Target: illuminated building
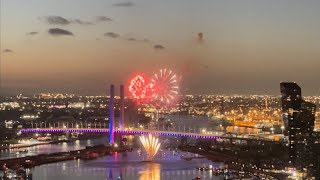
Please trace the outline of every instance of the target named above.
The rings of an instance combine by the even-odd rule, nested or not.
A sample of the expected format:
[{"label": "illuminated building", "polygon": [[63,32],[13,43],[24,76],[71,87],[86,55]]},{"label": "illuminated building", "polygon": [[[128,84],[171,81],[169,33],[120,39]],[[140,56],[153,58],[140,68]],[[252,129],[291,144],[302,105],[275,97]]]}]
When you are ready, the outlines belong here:
[{"label": "illuminated building", "polygon": [[20,118],[24,120],[35,120],[41,117],[38,116],[40,115],[34,114],[23,114]]},{"label": "illuminated building", "polygon": [[19,108],[20,107],[19,103],[15,102],[4,102],[0,103],[0,109],[5,110],[6,107],[10,109],[11,107],[12,109]]},{"label": "illuminated building", "polygon": [[298,170],[306,172],[311,176],[312,172],[317,168],[315,166],[316,162],[316,158],[314,158],[315,150],[314,146],[315,142],[315,138],[313,134],[315,118],[316,105],[309,102],[303,101],[301,94],[301,88],[295,83],[289,82],[280,84],[282,96],[281,100],[282,106],[284,124],[285,124],[286,133],[285,133],[288,137],[288,148],[289,162]]},{"label": "illuminated building", "polygon": [[85,107],[85,103],[83,102],[73,102],[75,103],[71,103],[67,106],[70,108],[84,108]]},{"label": "illuminated building", "polygon": [[14,124],[12,120],[5,120],[5,127],[9,129],[12,129],[13,128],[13,124]]}]

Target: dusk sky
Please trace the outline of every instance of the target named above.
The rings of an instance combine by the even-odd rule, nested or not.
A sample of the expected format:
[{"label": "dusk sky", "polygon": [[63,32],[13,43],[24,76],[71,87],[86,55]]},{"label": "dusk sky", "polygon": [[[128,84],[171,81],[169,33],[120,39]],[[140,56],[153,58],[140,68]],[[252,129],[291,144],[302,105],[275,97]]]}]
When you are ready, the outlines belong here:
[{"label": "dusk sky", "polygon": [[180,86],[182,93],[211,94],[280,94],[279,81],[294,81],[301,85],[304,95],[320,95],[320,0],[174,0],[145,0],[127,1],[105,0],[1,0],[1,64],[2,88],[29,91],[49,91],[99,93],[105,92],[105,87],[111,83],[118,84],[127,82],[129,77],[138,72],[143,72],[148,75],[160,68],[172,69],[182,77]]}]

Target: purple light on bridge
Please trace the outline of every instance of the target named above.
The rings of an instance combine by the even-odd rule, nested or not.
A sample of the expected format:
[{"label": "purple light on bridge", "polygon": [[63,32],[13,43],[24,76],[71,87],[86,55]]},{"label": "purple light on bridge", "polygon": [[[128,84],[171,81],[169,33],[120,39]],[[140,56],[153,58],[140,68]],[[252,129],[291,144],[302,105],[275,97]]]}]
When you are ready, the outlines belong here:
[{"label": "purple light on bridge", "polygon": [[[130,131],[124,130],[126,131],[117,130],[113,133],[122,134],[150,134],[148,133],[155,134],[161,136],[170,136],[177,137],[175,136],[182,137],[196,138],[213,139],[221,139],[220,137],[216,136],[211,136],[197,135],[187,134],[171,133],[153,132],[135,131]],[[22,129],[21,132],[25,133],[44,132],[76,132],[95,133],[105,133],[110,131],[107,129]]]}]

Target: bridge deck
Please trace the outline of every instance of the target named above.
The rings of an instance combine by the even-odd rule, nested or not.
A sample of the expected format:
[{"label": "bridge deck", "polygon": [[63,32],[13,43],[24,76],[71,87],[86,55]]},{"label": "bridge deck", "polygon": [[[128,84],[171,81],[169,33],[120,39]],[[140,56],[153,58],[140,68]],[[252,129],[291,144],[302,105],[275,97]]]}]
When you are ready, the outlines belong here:
[{"label": "bridge deck", "polygon": [[[257,137],[243,137],[235,136],[237,137],[225,135],[220,132],[217,132],[213,134],[196,133],[180,132],[167,131],[149,130],[137,129],[139,130],[134,129],[136,130],[115,130],[114,133],[119,134],[149,134],[151,133],[156,135],[165,136],[187,137],[193,138],[212,139],[231,139],[244,140],[269,141],[273,141],[272,139],[268,139]],[[23,129],[20,131],[25,133],[40,132],[53,132],[51,133],[58,132],[78,132],[99,133],[108,133],[110,129],[92,128],[32,128],[30,129]]]}]

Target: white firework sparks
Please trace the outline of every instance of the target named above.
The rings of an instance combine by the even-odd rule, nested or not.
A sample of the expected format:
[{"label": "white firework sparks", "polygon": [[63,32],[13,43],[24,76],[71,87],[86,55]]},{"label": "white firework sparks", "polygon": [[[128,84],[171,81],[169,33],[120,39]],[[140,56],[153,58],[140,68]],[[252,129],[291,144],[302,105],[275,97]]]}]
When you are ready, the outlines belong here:
[{"label": "white firework sparks", "polygon": [[152,161],[154,157],[158,151],[160,147],[159,139],[155,137],[150,134],[147,136],[140,136],[140,140],[147,154],[147,157],[149,161]]}]

